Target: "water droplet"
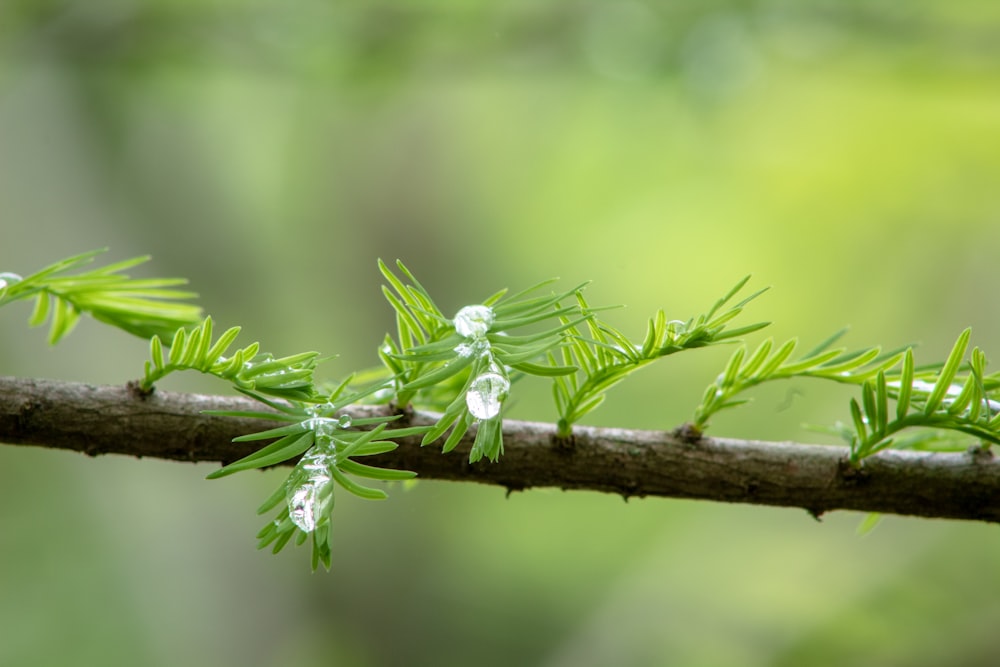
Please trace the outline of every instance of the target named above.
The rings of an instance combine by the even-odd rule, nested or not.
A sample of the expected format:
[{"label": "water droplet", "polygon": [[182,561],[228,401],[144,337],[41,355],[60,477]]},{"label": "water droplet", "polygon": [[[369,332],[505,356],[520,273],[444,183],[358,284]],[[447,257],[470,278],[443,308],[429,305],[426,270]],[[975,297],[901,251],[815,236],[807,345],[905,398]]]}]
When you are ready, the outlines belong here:
[{"label": "water droplet", "polygon": [[316,485],[308,484],[295,489],[288,499],[289,515],[294,524],[305,532],[312,532],[316,526],[316,517],[319,501],[319,495],[320,489]]},{"label": "water droplet", "polygon": [[481,356],[488,353],[491,347],[488,340],[484,337],[475,338],[470,342],[464,342],[455,347],[455,351],[460,357]]},{"label": "water droplet", "polygon": [[351,427],[353,421],[351,416],[347,414],[344,414],[339,417],[337,423],[340,429],[347,429]]},{"label": "water droplet", "polygon": [[335,465],[336,461],[336,449],[332,444],[326,444],[328,445],[312,447],[303,457],[300,462],[302,470],[308,473],[308,479],[309,483],[325,483],[330,481],[330,466]]},{"label": "water droplet", "polygon": [[311,405],[305,408],[305,411],[310,415],[314,417],[320,417],[324,416],[324,413],[332,410],[334,406],[329,402]]},{"label": "water droplet", "polygon": [[467,338],[479,338],[485,335],[494,322],[495,316],[491,308],[483,305],[470,305],[459,310],[453,321],[457,334]]},{"label": "water droplet", "polygon": [[289,489],[287,496],[290,519],[304,532],[314,531],[318,519],[325,508],[324,497],[329,500],[328,487],[331,483],[330,466],[335,464],[335,449],[331,447],[322,448],[314,447],[305,454],[298,465],[301,471],[292,475],[305,474],[305,481]]},{"label": "water droplet", "polygon": [[20,275],[8,272],[0,273],[0,291],[11,285],[21,282],[23,279]]},{"label": "water droplet", "polygon": [[486,372],[476,377],[472,382],[466,394],[466,403],[471,414],[478,419],[490,419],[496,417],[500,412],[502,403],[507,397],[510,387],[510,381],[502,375],[494,372]]},{"label": "water droplet", "polygon": [[323,438],[327,439],[331,437],[338,426],[338,421],[331,418],[323,417],[313,417],[302,422],[306,428],[313,431],[317,438]]}]

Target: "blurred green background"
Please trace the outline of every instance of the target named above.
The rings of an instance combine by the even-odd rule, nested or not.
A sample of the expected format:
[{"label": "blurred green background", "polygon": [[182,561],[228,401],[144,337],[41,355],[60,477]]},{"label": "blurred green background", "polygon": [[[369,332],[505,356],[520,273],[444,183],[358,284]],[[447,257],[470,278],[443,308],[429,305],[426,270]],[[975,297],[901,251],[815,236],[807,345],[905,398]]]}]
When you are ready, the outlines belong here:
[{"label": "blurred green background", "polygon": [[[109,261],[151,252],[141,276],[185,275],[215,318],[280,355],[310,349],[341,355],[325,368],[332,377],[369,365],[392,316],[380,297],[376,258],[403,259],[447,310],[555,275],[570,283],[592,278],[591,302],[628,305],[608,317],[638,338],[657,307],[681,320],[697,313],[748,272],[754,287],[773,285],[742,321],[774,320],[770,335],[815,343],[846,324],[853,345],[921,343],[917,361],[941,358],[962,327],[974,326],[973,343],[1000,351],[995,291],[1000,233],[1000,4],[986,1],[840,2],[348,2],[252,0],[5,0],[0,7],[0,270],[27,273],[73,253],[109,245]],[[255,507],[282,479],[275,472],[204,482],[212,467],[5,447],[0,448],[0,665],[688,665],[995,665],[1000,658],[1000,534],[986,525],[890,518],[863,538],[855,535],[861,514],[834,514],[817,523],[801,511],[538,490],[505,497],[503,489],[426,481],[376,504],[341,496],[335,514],[334,568],[310,575],[306,548],[273,555],[254,551]],[[0,313],[0,373],[117,384],[140,375],[146,344],[86,320],[55,350],[25,324],[28,305]],[[685,421],[730,352],[723,348],[671,358],[623,385],[588,423],[669,429]],[[801,426],[845,419],[849,390],[804,383],[762,388],[752,406],[717,418],[716,435],[823,441]],[[551,420],[548,387],[524,385],[511,417]],[[168,390],[223,390],[196,376],[166,382]]]}]

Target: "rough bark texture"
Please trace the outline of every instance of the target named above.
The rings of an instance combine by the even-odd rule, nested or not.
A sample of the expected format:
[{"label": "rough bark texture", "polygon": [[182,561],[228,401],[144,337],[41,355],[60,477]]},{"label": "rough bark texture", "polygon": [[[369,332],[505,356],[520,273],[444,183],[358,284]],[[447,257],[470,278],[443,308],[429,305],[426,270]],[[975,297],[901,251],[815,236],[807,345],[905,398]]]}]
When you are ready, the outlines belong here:
[{"label": "rough bark texture", "polygon": [[[542,486],[610,492],[626,496],[660,496],[804,508],[816,517],[835,508],[943,518],[1000,521],[1000,462],[978,450],[962,453],[931,453],[887,451],[866,459],[858,470],[848,465],[846,448],[701,437],[684,431],[666,432],[577,427],[572,443],[556,439],[554,425],[508,420],[504,424],[505,454],[499,463],[467,463],[473,433],[452,453],[443,456],[437,446],[419,447],[419,438],[403,439],[395,452],[365,459],[372,464],[415,471],[423,478],[489,483],[516,490]],[[125,386],[101,386],[32,379],[0,377],[0,442],[74,450],[93,455],[112,453],[186,461],[231,462],[256,449],[261,443],[232,443],[232,437],[276,426],[270,421],[203,416],[202,410],[258,410],[258,404],[246,398],[158,392],[146,398]],[[387,408],[366,406],[351,409],[355,417],[386,413]],[[411,425],[431,423],[434,416],[418,412],[406,417]]]}]

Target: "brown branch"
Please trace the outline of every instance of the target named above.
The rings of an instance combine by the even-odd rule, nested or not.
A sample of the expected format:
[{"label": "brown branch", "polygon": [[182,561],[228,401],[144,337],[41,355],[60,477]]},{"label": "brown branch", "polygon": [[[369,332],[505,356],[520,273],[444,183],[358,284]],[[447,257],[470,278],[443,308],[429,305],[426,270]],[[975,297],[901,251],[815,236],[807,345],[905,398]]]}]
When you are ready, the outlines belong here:
[{"label": "brown branch", "polygon": [[[933,453],[886,451],[865,460],[859,470],[847,464],[845,448],[701,437],[686,431],[667,432],[577,427],[572,442],[558,441],[554,425],[508,420],[504,424],[505,454],[499,463],[468,464],[467,455],[473,439],[467,436],[454,452],[443,456],[437,446],[419,447],[419,438],[404,438],[396,451],[365,460],[380,466],[412,470],[425,478],[498,484],[512,491],[544,486],[611,492],[629,496],[660,496],[804,508],[817,518],[826,511],[841,509],[1000,522],[1000,463],[987,452]],[[257,410],[260,405],[246,398],[160,392],[144,397],[126,387],[92,385],[0,376],[0,442],[74,450],[93,455],[110,453],[186,461],[233,461],[252,451],[256,443],[232,443],[232,437],[273,427],[273,421],[213,417],[200,414],[204,410]],[[384,407],[361,406],[351,409],[356,417],[387,414]],[[434,416],[418,412],[408,416],[409,424],[430,424]]]}]

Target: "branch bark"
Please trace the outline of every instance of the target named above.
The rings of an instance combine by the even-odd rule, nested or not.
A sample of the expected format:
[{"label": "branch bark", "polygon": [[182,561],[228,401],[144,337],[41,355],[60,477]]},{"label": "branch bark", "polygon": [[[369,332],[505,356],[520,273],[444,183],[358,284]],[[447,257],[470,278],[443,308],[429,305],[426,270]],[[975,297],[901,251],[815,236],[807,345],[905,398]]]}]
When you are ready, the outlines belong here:
[{"label": "branch bark", "polygon": [[[847,465],[847,448],[702,437],[682,429],[672,432],[576,427],[572,443],[558,441],[552,424],[506,420],[503,429],[505,454],[499,463],[467,463],[474,434],[470,432],[455,451],[443,456],[437,446],[419,447],[419,437],[402,439],[397,451],[365,459],[374,465],[415,471],[424,478],[497,484],[511,491],[537,487],[592,490],[630,496],[659,496],[803,508],[817,518],[827,511],[842,509],[932,517],[1000,522],[1000,461],[978,450],[960,453],[930,453],[890,450],[866,459],[860,469]],[[202,414],[202,410],[258,410],[261,406],[248,398],[160,392],[144,397],[124,386],[101,386],[34,379],[0,377],[0,442],[79,451],[93,456],[110,453],[184,461],[231,462],[253,451],[260,443],[232,443],[232,437],[273,427],[273,421],[214,417]],[[389,413],[385,406],[357,406],[350,411],[356,418]],[[406,416],[410,425],[433,423],[434,415],[418,412]]]}]

